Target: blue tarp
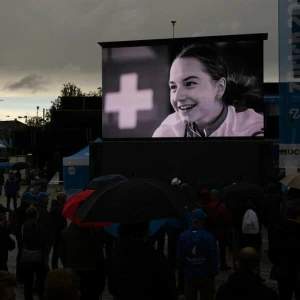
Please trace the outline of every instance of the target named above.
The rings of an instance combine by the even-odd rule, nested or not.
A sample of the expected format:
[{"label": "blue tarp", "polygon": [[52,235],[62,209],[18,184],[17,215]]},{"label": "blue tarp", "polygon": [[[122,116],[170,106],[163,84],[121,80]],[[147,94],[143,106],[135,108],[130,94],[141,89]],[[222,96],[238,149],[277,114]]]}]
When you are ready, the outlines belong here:
[{"label": "blue tarp", "polygon": [[6,148],[12,148],[12,146],[7,143],[5,139],[0,139],[0,144],[4,145]]},{"label": "blue tarp", "polygon": [[0,167],[5,168],[9,168],[15,163],[3,162],[1,164],[0,162]]},{"label": "blue tarp", "polygon": [[[65,191],[72,190],[81,190],[86,187],[89,182],[89,145],[87,146],[71,156],[63,158],[63,173],[64,189]],[[94,141],[97,142],[101,142],[103,141],[99,138]]]}]

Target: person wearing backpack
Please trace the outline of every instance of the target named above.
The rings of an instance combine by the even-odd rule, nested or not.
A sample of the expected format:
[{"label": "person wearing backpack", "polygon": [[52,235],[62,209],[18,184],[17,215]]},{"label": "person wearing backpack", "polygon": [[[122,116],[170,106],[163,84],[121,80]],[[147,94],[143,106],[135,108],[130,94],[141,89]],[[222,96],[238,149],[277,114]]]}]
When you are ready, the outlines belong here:
[{"label": "person wearing backpack", "polygon": [[211,201],[206,207],[206,212],[208,217],[205,228],[206,226],[207,231],[213,235],[217,241],[219,246],[220,262],[220,270],[223,271],[231,270],[231,267],[227,265],[226,260],[226,248],[228,244],[228,234],[229,226],[231,219],[230,215],[225,205],[225,203],[221,203],[219,199],[219,194],[218,190],[214,189],[211,192]]},{"label": "person wearing backpack", "polygon": [[279,299],[282,300],[291,300],[295,293],[295,300],[300,300],[300,223],[300,207],[293,206],[288,209],[287,218],[280,226],[276,227],[272,234],[268,252],[270,260],[277,267],[276,275],[278,283]]},{"label": "person wearing backpack", "polygon": [[236,269],[236,263],[238,258],[238,254],[241,249],[248,247],[252,247],[261,255],[262,240],[261,227],[261,217],[259,205],[259,198],[252,196],[254,197],[248,197],[244,199],[241,199],[241,202],[237,211],[233,217],[233,222],[235,230],[234,239],[233,267]]}]

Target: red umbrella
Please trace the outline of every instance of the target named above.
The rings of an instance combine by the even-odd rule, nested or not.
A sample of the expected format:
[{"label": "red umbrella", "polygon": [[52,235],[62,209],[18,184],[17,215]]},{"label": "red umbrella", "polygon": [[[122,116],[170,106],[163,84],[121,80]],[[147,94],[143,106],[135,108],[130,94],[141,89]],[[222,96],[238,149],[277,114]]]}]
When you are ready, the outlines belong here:
[{"label": "red umbrella", "polygon": [[66,201],[62,214],[64,217],[70,220],[77,225],[84,227],[104,227],[109,226],[113,223],[107,222],[94,222],[82,223],[79,218],[74,216],[74,214],[76,211],[78,207],[81,202],[85,201],[86,198],[94,192],[96,191],[94,190],[86,190],[82,192],[81,192],[70,197],[70,199]]}]

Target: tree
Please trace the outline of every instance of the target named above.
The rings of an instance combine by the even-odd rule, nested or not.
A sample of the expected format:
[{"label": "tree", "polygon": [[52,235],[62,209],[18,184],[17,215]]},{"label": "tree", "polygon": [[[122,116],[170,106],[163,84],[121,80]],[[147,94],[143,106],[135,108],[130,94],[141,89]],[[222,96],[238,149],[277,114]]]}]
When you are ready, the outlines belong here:
[{"label": "tree", "polygon": [[48,110],[45,114],[45,118],[41,117],[33,116],[35,117],[28,117],[26,120],[26,125],[30,127],[35,127],[39,128],[44,126],[50,123],[51,119],[51,115],[49,111]]},{"label": "tree", "polygon": [[98,87],[96,91],[91,91],[87,93],[83,93],[79,87],[77,87],[74,83],[70,83],[70,82],[66,84],[63,84],[63,88],[61,90],[61,94],[58,98],[53,101],[51,101],[52,105],[50,109],[51,110],[60,110],[61,108],[61,98],[64,97],[102,97],[102,87]]},{"label": "tree", "polygon": [[79,97],[83,96],[83,94],[80,88],[78,88],[74,83],[70,83],[70,82],[66,84],[63,84],[63,87],[61,91],[61,97]]},{"label": "tree", "polygon": [[85,97],[102,97],[102,87],[98,87],[97,90],[98,91],[90,91],[89,93],[85,93],[84,96]]}]

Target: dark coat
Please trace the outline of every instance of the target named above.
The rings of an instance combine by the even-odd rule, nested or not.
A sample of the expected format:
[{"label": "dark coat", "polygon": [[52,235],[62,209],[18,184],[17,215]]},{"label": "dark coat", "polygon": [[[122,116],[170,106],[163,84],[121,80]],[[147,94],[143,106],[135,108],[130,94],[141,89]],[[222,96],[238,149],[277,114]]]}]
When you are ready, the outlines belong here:
[{"label": "dark coat", "polygon": [[286,220],[283,224],[275,229],[271,237],[271,242],[269,248],[269,258],[273,264],[280,267],[280,278],[283,278],[299,276],[300,270],[300,224],[293,220]]},{"label": "dark coat", "polygon": [[7,179],[4,186],[5,192],[5,196],[16,196],[19,189],[19,186],[17,180],[14,178],[11,178]]},{"label": "dark coat", "polygon": [[45,237],[46,242],[47,241],[48,248],[49,252],[52,246],[52,234],[51,221],[51,217],[50,213],[47,208],[48,207],[43,204],[42,204],[37,205],[37,206],[39,214],[39,221],[43,226],[44,233]]},{"label": "dark coat", "polygon": [[90,228],[86,227],[80,227],[73,223],[72,223],[62,232],[61,236],[59,250],[59,255],[61,259],[62,263],[65,268],[70,268],[76,271],[92,271],[102,267],[104,268],[104,261],[103,244],[104,244],[102,232],[97,232],[99,233],[92,232]]},{"label": "dark coat", "polygon": [[51,205],[50,212],[51,220],[51,224],[52,234],[54,239],[59,239],[61,234],[66,227],[67,227],[67,223],[66,218],[62,216],[63,206],[64,205],[60,204],[57,200],[52,200]]},{"label": "dark coat", "polygon": [[278,300],[278,296],[276,292],[269,287],[263,284],[263,279],[257,274],[251,271],[244,271],[238,270],[229,276],[228,282],[221,285],[216,293],[215,300],[228,300],[226,299],[235,300],[241,300],[239,299],[248,300]]},{"label": "dark coat", "polygon": [[27,218],[26,215],[26,210],[28,209],[30,205],[23,202],[16,210],[15,213],[16,237],[18,241],[21,240],[21,229],[23,225],[24,225]]},{"label": "dark coat", "polygon": [[114,295],[116,300],[125,300],[130,299],[135,300],[139,299],[148,300],[161,300],[159,299],[170,300],[177,299],[175,276],[164,254],[150,246],[146,243],[142,241],[127,241],[122,244],[121,248],[117,253],[108,277],[108,287],[111,294]]},{"label": "dark coat", "polygon": [[281,208],[282,198],[280,194],[278,193],[278,189],[276,185],[274,184],[269,184],[266,190],[266,194],[264,195],[263,202],[263,216],[264,224],[269,228],[274,226],[275,225],[280,223],[281,217]]},{"label": "dark coat", "polygon": [[46,251],[47,247],[44,230],[43,226],[35,219],[27,219],[22,229],[22,236],[23,246],[30,250],[40,250],[44,253]]},{"label": "dark coat", "polygon": [[3,226],[2,222],[0,222],[0,270],[7,270],[8,252],[9,251],[13,250],[15,248],[15,244],[14,240],[10,237],[10,229]]},{"label": "dark coat", "polygon": [[5,179],[3,174],[0,174],[0,186],[3,186],[5,182]]}]

